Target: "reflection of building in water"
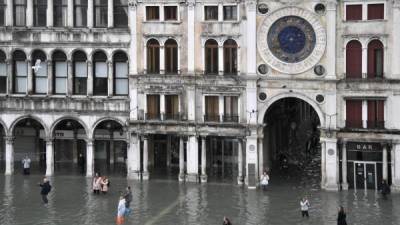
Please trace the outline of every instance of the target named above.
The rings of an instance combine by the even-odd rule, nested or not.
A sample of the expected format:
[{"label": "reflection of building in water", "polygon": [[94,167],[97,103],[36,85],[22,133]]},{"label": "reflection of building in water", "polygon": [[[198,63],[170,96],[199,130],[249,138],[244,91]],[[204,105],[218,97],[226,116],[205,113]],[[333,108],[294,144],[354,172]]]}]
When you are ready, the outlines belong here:
[{"label": "reflection of building in water", "polygon": [[[272,177],[281,172],[283,159],[287,159],[288,167],[314,171],[320,178],[322,188],[332,190],[351,188],[377,188],[382,180],[386,179],[396,188],[400,186],[400,144],[398,144],[400,123],[394,115],[400,100],[396,94],[400,64],[395,62],[400,58],[400,30],[393,21],[400,16],[400,3],[396,1],[359,2],[351,1],[258,1],[252,0],[230,1],[154,1],[150,3],[132,0],[115,1],[45,1],[40,6],[29,1],[8,1],[0,6],[0,26],[9,27],[0,31],[2,38],[0,45],[0,98],[1,112],[0,169],[9,175],[21,167],[20,159],[26,154],[32,159],[32,170],[49,175],[74,172],[92,176],[95,171],[125,175],[131,179],[148,179],[152,177],[171,177],[190,182],[205,182],[210,179],[229,180],[255,187],[262,170],[270,170]],[[359,144],[372,144],[374,150],[353,148]]]}]

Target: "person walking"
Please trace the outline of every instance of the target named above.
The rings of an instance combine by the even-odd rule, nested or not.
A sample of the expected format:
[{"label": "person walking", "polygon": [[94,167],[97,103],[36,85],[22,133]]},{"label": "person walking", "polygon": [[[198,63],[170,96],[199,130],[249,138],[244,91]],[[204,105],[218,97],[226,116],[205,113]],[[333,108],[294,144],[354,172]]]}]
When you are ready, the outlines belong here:
[{"label": "person walking", "polygon": [[126,201],[123,195],[121,195],[119,199],[118,207],[117,211],[117,215],[116,224],[119,225],[123,224],[125,222],[125,218],[124,218],[126,211],[125,213],[126,209]]},{"label": "person walking", "polygon": [[383,179],[381,188],[381,192],[383,199],[387,200],[385,199],[387,199],[387,195],[390,194],[390,188],[386,180],[384,180]]},{"label": "person walking", "polygon": [[265,190],[266,190],[269,183],[269,178],[270,180],[269,176],[266,171],[264,171],[261,177],[261,181],[260,183],[264,191]]},{"label": "person walking", "polygon": [[22,161],[23,167],[23,174],[25,175],[29,175],[30,173],[30,169],[31,159],[27,156],[29,155],[25,155],[25,157]]},{"label": "person walking", "polygon": [[51,190],[51,186],[49,180],[45,177],[44,176],[43,183],[39,183],[39,185],[41,188],[41,193],[42,199],[45,205],[49,203],[48,202],[47,196]]},{"label": "person walking", "polygon": [[304,197],[300,202],[302,216],[303,218],[305,217],[309,218],[309,214],[308,212],[310,205],[309,201],[308,201],[307,197]]},{"label": "person walking", "polygon": [[103,176],[100,181],[101,186],[101,190],[103,194],[107,194],[107,193],[109,189],[109,181],[107,177],[105,176]]},{"label": "person walking", "polygon": [[232,225],[232,224],[229,219],[225,216],[224,215],[223,221],[223,225]]},{"label": "person walking", "polygon": [[346,214],[344,208],[345,207],[340,206],[339,208],[337,221],[337,225],[347,225],[346,218]]},{"label": "person walking", "polygon": [[101,180],[102,180],[98,173],[96,173],[94,178],[93,179],[93,190],[94,194],[100,194],[101,186]]},{"label": "person walking", "polygon": [[129,185],[126,189],[125,194],[124,192],[124,196],[126,204],[126,215],[127,215],[131,212],[130,205],[130,204],[132,200],[132,195],[131,188]]}]

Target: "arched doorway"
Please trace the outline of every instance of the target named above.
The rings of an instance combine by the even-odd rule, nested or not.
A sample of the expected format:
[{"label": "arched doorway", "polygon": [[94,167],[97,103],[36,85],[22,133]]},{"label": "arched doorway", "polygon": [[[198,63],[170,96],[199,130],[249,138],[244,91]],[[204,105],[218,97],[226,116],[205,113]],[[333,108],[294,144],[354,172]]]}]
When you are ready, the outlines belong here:
[{"label": "arched doorway", "polygon": [[24,118],[17,122],[14,127],[13,132],[13,136],[15,137],[14,144],[14,167],[15,173],[22,173],[22,162],[23,158],[27,156],[31,159],[30,172],[36,174],[44,174],[46,171],[46,141],[45,143],[46,134],[45,130],[43,126],[40,122],[33,118]]},{"label": "arched doorway", "polygon": [[94,171],[103,174],[111,174],[126,175],[127,171],[126,165],[127,153],[127,149],[126,134],[123,127],[120,123],[113,120],[106,120],[101,122],[95,127],[94,134]]},{"label": "arched doorway", "polygon": [[307,102],[298,98],[292,97],[287,97],[279,100],[273,103],[268,109],[264,118],[265,127],[264,128],[263,151],[265,168],[269,169],[275,177],[297,178],[296,181],[311,183],[316,185],[320,184],[321,171],[320,160],[320,146],[319,141],[320,133],[318,127],[321,123],[318,115],[314,108]]},{"label": "arched doorway", "polygon": [[82,124],[77,121],[73,119],[65,119],[58,122],[54,128],[53,132],[54,142],[54,167],[55,173],[62,174],[74,174],[78,173],[84,175],[86,170],[86,143],[85,139],[87,138],[85,129]]}]

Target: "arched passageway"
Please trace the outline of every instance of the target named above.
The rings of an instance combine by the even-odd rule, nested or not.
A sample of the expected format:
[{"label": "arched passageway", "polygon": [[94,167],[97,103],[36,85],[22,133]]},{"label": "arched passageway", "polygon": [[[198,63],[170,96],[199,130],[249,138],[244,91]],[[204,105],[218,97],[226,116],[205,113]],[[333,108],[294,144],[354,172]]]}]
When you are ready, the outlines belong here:
[{"label": "arched passageway", "polygon": [[99,123],[96,127],[94,131],[94,171],[103,174],[113,174],[125,176],[127,171],[126,167],[127,151],[126,133],[125,132],[122,125],[120,123],[113,120],[106,120]]},{"label": "arched passageway", "polygon": [[320,133],[318,128],[320,121],[317,113],[310,104],[298,98],[290,97],[281,99],[273,103],[268,109],[265,116],[264,121],[266,125],[264,129],[263,150],[265,169],[269,169],[274,176],[278,175],[284,177],[296,177],[305,182],[311,182],[319,185],[321,174],[320,167],[320,146],[319,141]]},{"label": "arched passageway", "polygon": [[84,175],[86,170],[86,140],[87,136],[84,127],[77,121],[73,119],[65,119],[58,122],[54,129],[53,133],[54,141],[54,169],[55,173],[60,174],[76,174],[78,173]]}]

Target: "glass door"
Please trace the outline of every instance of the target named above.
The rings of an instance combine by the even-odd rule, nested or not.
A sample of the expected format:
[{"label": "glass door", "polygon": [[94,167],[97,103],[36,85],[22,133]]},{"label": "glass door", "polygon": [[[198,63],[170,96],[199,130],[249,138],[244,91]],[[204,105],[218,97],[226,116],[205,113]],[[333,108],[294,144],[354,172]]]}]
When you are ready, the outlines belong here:
[{"label": "glass door", "polygon": [[365,165],[366,171],[365,169],[366,177],[366,183],[367,189],[376,189],[377,184],[376,181],[376,167],[375,163],[366,163]]},{"label": "glass door", "polygon": [[355,175],[354,176],[354,183],[355,189],[365,189],[365,164],[361,162],[353,162],[355,163],[354,170]]}]

